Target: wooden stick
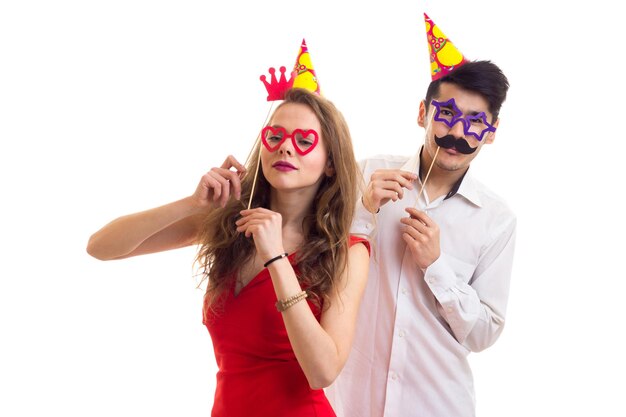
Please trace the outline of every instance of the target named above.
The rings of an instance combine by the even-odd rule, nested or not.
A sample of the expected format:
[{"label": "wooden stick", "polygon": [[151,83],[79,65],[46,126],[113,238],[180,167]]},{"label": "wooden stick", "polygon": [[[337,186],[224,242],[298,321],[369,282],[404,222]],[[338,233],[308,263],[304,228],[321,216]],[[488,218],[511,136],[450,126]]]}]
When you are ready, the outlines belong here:
[{"label": "wooden stick", "polygon": [[248,155],[244,164],[244,166],[248,166],[247,165],[255,148],[257,144],[260,139],[262,129],[266,126],[269,116],[273,107],[274,102],[272,101],[268,111],[265,118],[263,125],[259,131],[259,134],[258,134],[253,146]]},{"label": "wooden stick", "polygon": [[[257,164],[254,176],[251,192],[249,200],[247,207],[248,211],[250,209],[255,189],[259,170],[260,169],[261,151],[261,146],[258,146],[258,155]],[[261,134],[263,127],[265,127],[269,118],[269,116],[273,107],[274,101],[272,101],[264,122],[262,127],[259,131],[259,133],[253,147],[248,156],[246,160],[245,166],[247,166],[248,162],[250,159],[255,148],[256,148],[258,143],[261,138]]]},{"label": "wooden stick", "polygon": [[425,187],[426,183],[428,179],[437,157],[440,147],[438,146],[435,154],[423,182],[415,203],[415,207],[416,209],[419,202],[419,199]]},{"label": "wooden stick", "polygon": [[254,193],[259,170],[260,168],[261,150],[260,146],[259,148],[257,164],[257,168],[255,171],[255,175],[253,181],[250,197],[249,202],[247,207],[248,211],[250,208]]}]

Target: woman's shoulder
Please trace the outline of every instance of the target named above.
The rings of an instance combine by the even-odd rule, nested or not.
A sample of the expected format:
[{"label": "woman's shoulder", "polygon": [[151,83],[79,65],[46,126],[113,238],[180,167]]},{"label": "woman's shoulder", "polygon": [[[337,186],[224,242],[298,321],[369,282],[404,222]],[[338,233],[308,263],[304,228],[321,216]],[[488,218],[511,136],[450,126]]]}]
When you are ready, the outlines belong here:
[{"label": "woman's shoulder", "polygon": [[369,254],[370,252],[370,244],[367,238],[364,237],[359,235],[351,234],[349,237],[349,246],[351,247],[359,243],[363,243],[366,248],[367,248]]}]

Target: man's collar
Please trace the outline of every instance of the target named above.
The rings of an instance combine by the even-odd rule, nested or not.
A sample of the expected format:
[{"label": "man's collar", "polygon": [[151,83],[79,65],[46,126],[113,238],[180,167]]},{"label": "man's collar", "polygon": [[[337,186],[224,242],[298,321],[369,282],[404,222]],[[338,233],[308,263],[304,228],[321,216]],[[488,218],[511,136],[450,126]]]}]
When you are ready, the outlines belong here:
[{"label": "man's collar", "polygon": [[464,197],[471,202],[477,206],[482,208],[482,205],[478,190],[476,181],[473,176],[469,172],[469,167],[465,174],[461,179],[458,186],[456,193]]}]

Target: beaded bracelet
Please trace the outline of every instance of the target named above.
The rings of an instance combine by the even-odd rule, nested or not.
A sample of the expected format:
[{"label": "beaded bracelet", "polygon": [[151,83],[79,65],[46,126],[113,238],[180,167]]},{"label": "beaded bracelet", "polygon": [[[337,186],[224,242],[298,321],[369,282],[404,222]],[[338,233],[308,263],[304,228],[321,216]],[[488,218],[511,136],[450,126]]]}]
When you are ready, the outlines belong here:
[{"label": "beaded bracelet", "polygon": [[283,312],[292,306],[304,299],[308,298],[308,294],[306,291],[302,291],[284,300],[278,300],[275,305],[279,312]]},{"label": "beaded bracelet", "polygon": [[281,259],[288,256],[288,253],[286,252],[284,253],[279,255],[273,258],[272,258],[265,263],[264,266],[266,268],[272,263],[277,260]]}]

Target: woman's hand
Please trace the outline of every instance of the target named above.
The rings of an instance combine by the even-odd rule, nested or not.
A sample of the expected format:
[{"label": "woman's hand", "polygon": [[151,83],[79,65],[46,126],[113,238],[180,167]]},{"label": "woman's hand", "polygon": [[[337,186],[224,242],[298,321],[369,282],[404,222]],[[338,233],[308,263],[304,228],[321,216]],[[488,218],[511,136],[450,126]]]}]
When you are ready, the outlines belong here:
[{"label": "woman's hand", "polygon": [[255,208],[248,210],[243,210],[240,212],[242,216],[236,223],[238,232],[244,233],[246,237],[253,237],[256,249],[258,254],[264,262],[280,254],[284,253],[284,249],[282,239],[282,217],[279,213],[263,208]]},{"label": "woman's hand", "polygon": [[224,207],[232,194],[237,199],[241,199],[241,179],[246,172],[246,168],[241,164],[230,154],[220,167],[215,167],[203,175],[192,197],[193,201],[200,207]]}]

